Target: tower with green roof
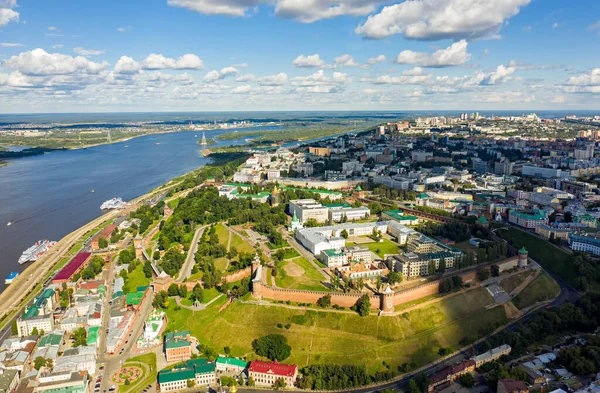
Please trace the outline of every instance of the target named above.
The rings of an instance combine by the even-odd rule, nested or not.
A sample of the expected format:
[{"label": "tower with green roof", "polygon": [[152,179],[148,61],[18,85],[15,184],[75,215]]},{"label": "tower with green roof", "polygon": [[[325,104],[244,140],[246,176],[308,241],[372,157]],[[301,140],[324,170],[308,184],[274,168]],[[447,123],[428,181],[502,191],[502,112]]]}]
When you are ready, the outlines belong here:
[{"label": "tower with green roof", "polygon": [[527,267],[528,263],[528,253],[527,249],[523,246],[522,248],[518,250],[518,263],[519,267],[523,268]]}]

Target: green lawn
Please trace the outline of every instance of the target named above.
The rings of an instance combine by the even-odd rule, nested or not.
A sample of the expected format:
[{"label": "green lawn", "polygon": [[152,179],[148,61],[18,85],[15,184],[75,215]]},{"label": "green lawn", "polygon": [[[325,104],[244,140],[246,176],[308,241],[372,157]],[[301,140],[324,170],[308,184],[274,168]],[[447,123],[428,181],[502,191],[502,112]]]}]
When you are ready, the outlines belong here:
[{"label": "green lawn", "polygon": [[235,247],[236,248],[238,252],[245,252],[254,254],[255,253],[255,249],[249,244],[243,240],[240,236],[234,233],[232,235],[231,243],[231,247]]},{"label": "green lawn", "polygon": [[309,262],[304,257],[298,257],[293,259],[282,261],[281,266],[285,273],[285,277],[282,277],[281,273],[276,276],[276,285],[282,288],[325,291],[329,290],[320,283],[324,280],[323,275]]},{"label": "green lawn", "polygon": [[523,246],[527,249],[531,258],[560,277],[571,285],[575,284],[575,280],[578,276],[577,270],[570,262],[570,255],[559,249],[548,242],[526,232],[513,228],[506,230],[501,230],[495,231],[498,235],[507,240],[516,248],[520,248]]},{"label": "green lawn", "polygon": [[474,254],[477,255],[478,248],[471,245],[468,240],[466,241],[461,242],[453,244],[453,247],[457,248],[464,252],[469,252]]},{"label": "green lawn", "polygon": [[[218,310],[226,301],[225,297],[219,299],[204,311],[194,312],[184,309],[176,311],[172,305],[168,308],[169,330],[188,330],[204,344],[220,352],[226,345],[231,348],[233,356],[246,356],[250,360],[256,358],[251,345],[253,340],[267,334],[278,333],[287,337],[292,348],[292,355],[284,362],[297,364],[301,367],[308,364],[325,363],[366,365],[370,373],[381,370],[382,361],[386,361],[394,371],[402,363],[415,361],[419,367],[440,358],[437,352],[440,347],[460,347],[459,341],[468,336],[476,336],[506,322],[506,317],[502,306],[485,311],[484,307],[494,301],[483,287],[426,307],[393,317],[380,317],[376,316],[360,317],[353,313],[336,313],[288,309],[283,307],[254,305],[235,302],[219,314]],[[277,328],[277,324],[292,324],[289,330]]]},{"label": "green lawn", "polygon": [[513,303],[517,308],[522,309],[526,308],[536,303],[552,299],[558,295],[560,291],[559,286],[547,273],[543,272],[534,280],[513,299]]},{"label": "green lawn", "polygon": [[397,244],[390,241],[384,238],[382,242],[357,243],[353,242],[347,242],[348,245],[357,245],[366,247],[381,258],[383,258],[385,254],[399,254],[399,247]]},{"label": "green lawn", "polygon": [[500,283],[500,286],[509,294],[525,281],[532,273],[531,271],[525,271],[519,273],[503,279]]},{"label": "green lawn", "polygon": [[220,257],[222,258],[217,258],[215,261],[215,266],[219,271],[224,272],[225,272],[228,260],[228,258],[226,257]]},{"label": "green lawn", "polygon": [[202,278],[204,273],[202,271],[198,271],[190,276],[187,281],[194,281],[198,280]]},{"label": "green lawn", "polygon": [[176,198],[168,202],[168,206],[172,209],[174,209],[178,206],[180,198]]},{"label": "green lawn", "polygon": [[136,393],[141,391],[148,385],[156,383],[157,374],[156,355],[153,353],[149,353],[128,359],[123,366],[137,366],[143,369],[145,364],[148,368],[147,372],[144,373],[141,378],[127,386],[123,384],[119,384],[119,392],[124,393]]},{"label": "green lawn", "polygon": [[149,285],[150,281],[144,274],[143,269],[143,264],[139,264],[131,273],[128,273],[128,278],[126,283],[123,289],[125,294],[135,292],[137,287]]},{"label": "green lawn", "polygon": [[226,247],[227,247],[229,235],[229,232],[226,226],[222,224],[217,224],[215,228],[215,232],[217,235],[219,239],[219,243]]}]

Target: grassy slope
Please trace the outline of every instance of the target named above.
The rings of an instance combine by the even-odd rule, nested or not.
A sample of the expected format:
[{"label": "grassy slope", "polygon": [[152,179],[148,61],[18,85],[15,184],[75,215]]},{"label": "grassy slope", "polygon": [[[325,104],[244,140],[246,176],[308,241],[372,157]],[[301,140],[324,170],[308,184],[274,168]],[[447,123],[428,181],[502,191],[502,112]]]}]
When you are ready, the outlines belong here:
[{"label": "grassy slope", "polygon": [[[421,309],[412,311],[401,316],[383,318],[375,316],[362,317],[349,313],[331,313],[252,305],[235,302],[220,314],[217,309],[226,302],[225,298],[219,299],[205,311],[195,313],[184,309],[175,311],[172,304],[168,312],[170,330],[188,329],[203,343],[221,351],[224,346],[231,346],[233,356],[247,356],[253,359],[251,344],[254,339],[270,333],[280,333],[287,337],[292,347],[292,356],[285,361],[303,366],[311,363],[366,364],[370,372],[379,370],[384,359],[394,369],[401,363],[415,361],[420,366],[439,358],[437,352],[440,347],[460,347],[459,341],[466,336],[477,334],[480,330],[507,321],[502,306],[487,311],[483,307],[491,303],[492,299],[485,289],[480,288]],[[276,328],[278,323],[292,325],[289,330]]]},{"label": "grassy slope", "polygon": [[520,285],[531,275],[531,271],[525,271],[506,278],[501,281],[500,285],[507,293],[511,293],[514,290]]},{"label": "grassy slope", "polygon": [[543,266],[551,271],[570,284],[574,284],[574,281],[577,277],[577,270],[569,263],[570,255],[552,245],[547,241],[540,239],[533,235],[514,228],[506,230],[498,230],[497,234],[510,242],[515,247],[520,249],[523,245],[528,251],[530,257]]},{"label": "grassy slope", "polygon": [[547,273],[543,272],[524,289],[520,293],[518,296],[513,299],[513,303],[520,309],[523,309],[536,303],[554,298],[561,291],[559,286]]},{"label": "grassy slope", "polygon": [[286,260],[280,265],[287,271],[296,271],[300,270],[304,272],[299,276],[292,276],[288,274],[283,280],[279,274],[276,278],[276,282],[277,286],[284,288],[310,290],[323,291],[329,290],[321,284],[323,277],[321,273],[309,262],[304,257],[297,257],[297,258]]},{"label": "grassy slope", "polygon": [[139,264],[135,270],[128,274],[128,279],[126,284],[124,287],[124,293],[128,293],[135,292],[136,288],[140,286],[145,286],[149,285],[149,279],[144,275],[143,270],[143,265]]},{"label": "grassy slope", "polygon": [[254,254],[255,253],[255,249],[249,244],[240,238],[240,236],[234,233],[232,236],[231,243],[231,247],[235,247],[237,249],[238,253],[241,252],[245,252]]}]

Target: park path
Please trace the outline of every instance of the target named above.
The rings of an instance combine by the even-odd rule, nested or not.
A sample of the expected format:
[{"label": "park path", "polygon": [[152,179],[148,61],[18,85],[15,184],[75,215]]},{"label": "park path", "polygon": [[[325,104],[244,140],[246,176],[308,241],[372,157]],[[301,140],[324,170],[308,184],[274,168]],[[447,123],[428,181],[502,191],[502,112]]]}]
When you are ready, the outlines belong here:
[{"label": "park path", "polygon": [[175,297],[176,304],[181,307],[184,308],[188,309],[192,311],[201,311],[205,309],[218,299],[222,297],[223,295],[224,294],[220,294],[208,302],[204,304],[201,304],[200,307],[191,306],[183,305],[179,296]]},{"label": "park path", "polygon": [[180,283],[185,281],[191,274],[192,269],[195,263],[195,254],[198,248],[199,240],[207,227],[207,225],[197,228],[190,246],[185,262],[180,271],[180,273],[175,281]]},{"label": "park path", "polygon": [[[232,232],[230,227],[226,225],[226,227],[228,230],[228,239],[226,248],[226,252],[229,253],[231,248]],[[224,270],[227,271],[229,267],[230,263],[230,259],[231,258],[227,257],[227,262]]]}]

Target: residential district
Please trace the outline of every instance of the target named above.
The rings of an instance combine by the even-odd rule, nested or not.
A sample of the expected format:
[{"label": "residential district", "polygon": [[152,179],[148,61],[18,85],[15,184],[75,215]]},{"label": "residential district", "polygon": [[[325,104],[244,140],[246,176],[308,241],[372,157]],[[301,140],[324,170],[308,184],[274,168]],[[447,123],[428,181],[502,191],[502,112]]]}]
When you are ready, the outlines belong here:
[{"label": "residential district", "polygon": [[[383,124],[372,130],[325,139],[295,148],[241,149],[237,161],[205,168],[106,215],[106,220],[70,249],[26,306],[14,315],[4,311],[0,351],[0,392],[85,393],[89,392],[230,391],[259,388],[341,390],[370,386],[373,391],[534,393],[600,392],[600,311],[593,298],[599,279],[600,160],[595,151],[600,134],[600,118],[543,119],[533,114],[516,117],[487,117],[464,113],[454,117],[423,118]],[[396,363],[394,354],[375,365],[367,353],[354,359],[350,353],[341,375],[317,346],[307,357],[293,355],[306,349],[294,344],[294,328],[308,322],[299,317],[265,330],[244,326],[247,316],[243,311],[224,317],[233,307],[325,313],[331,318],[373,318],[380,321],[412,318],[413,312],[450,303],[454,299],[478,299],[480,305],[461,304],[464,321],[475,324],[484,313],[498,313],[498,319],[445,347],[420,349],[428,354],[419,361]],[[339,325],[328,332],[332,341],[345,328]],[[227,323],[240,328],[231,335],[224,335]],[[246,337],[246,329],[257,333],[242,343],[235,335]],[[363,376],[349,381],[350,369]]]}]

